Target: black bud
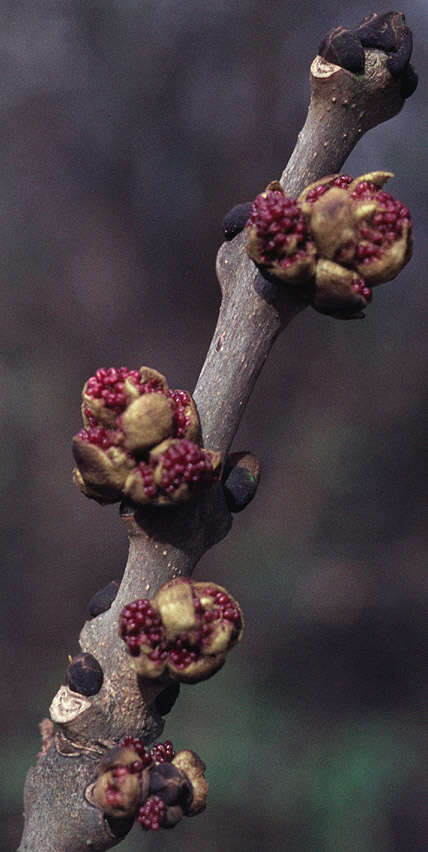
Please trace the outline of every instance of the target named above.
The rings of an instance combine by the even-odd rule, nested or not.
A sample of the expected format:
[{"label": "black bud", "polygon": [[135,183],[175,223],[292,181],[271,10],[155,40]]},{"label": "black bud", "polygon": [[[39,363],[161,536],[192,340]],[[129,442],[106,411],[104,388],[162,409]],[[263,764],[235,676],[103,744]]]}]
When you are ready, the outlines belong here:
[{"label": "black bud", "polygon": [[327,60],[353,73],[360,73],[364,71],[365,58],[365,54],[359,38],[351,31],[343,27],[336,27],[325,38],[319,48],[319,54]]},{"label": "black bud", "polygon": [[71,690],[80,694],[88,696],[97,694],[101,688],[103,681],[103,672],[101,666],[93,655],[86,653],[78,655],[72,659],[67,668],[66,675],[66,680],[68,685]]},{"label": "black bud", "polygon": [[177,682],[173,682],[158,695],[155,701],[156,711],[162,716],[167,715],[173,707],[178,697],[180,690],[180,684]]},{"label": "black bud", "polygon": [[387,68],[394,77],[402,73],[407,67],[411,57],[413,45],[413,39],[411,31],[406,26],[399,44],[396,50],[388,57],[387,64]]},{"label": "black bud", "polygon": [[223,221],[223,231],[226,240],[230,241],[244,228],[249,218],[251,210],[252,202],[247,202],[249,203],[240,204],[233,207],[226,215]]},{"label": "black bud", "polygon": [[112,581],[94,594],[89,601],[87,609],[89,618],[93,618],[109,609],[113,602],[117,594],[120,585],[115,581]]},{"label": "black bud", "polygon": [[413,42],[412,32],[405,24],[405,16],[399,12],[390,12],[380,16],[374,13],[367,18],[353,31],[361,40],[363,46],[377,48],[389,54],[387,61],[387,68],[393,76],[401,76],[401,94],[403,98],[407,98],[415,91],[418,81],[418,77],[412,66],[409,64],[412,52]]},{"label": "black bud", "polygon": [[360,25],[352,31],[358,37],[364,47],[378,49],[388,53],[396,50],[401,39],[405,28],[404,20],[404,15],[399,12],[389,12],[380,15],[373,13],[362,21]]},{"label": "black bud", "polygon": [[237,513],[243,510],[253,498],[256,492],[257,487],[257,483],[251,473],[243,468],[236,467],[232,469],[224,483],[224,489],[227,503],[231,512]]},{"label": "black bud", "polygon": [[260,464],[257,458],[253,454],[244,451],[231,454],[228,458],[227,461],[223,483],[224,491],[228,507],[231,512],[237,513],[243,510],[255,496],[260,477]]}]

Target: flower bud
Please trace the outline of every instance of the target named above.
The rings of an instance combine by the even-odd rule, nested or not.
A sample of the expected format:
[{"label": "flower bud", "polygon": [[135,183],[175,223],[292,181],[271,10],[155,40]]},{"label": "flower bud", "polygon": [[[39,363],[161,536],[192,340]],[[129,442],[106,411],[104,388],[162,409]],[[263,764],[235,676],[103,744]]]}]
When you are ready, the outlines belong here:
[{"label": "flower bud", "polygon": [[73,439],[73,451],[77,464],[73,474],[74,481],[84,494],[102,504],[119,501],[127,497],[136,503],[169,504],[192,498],[215,482],[220,474],[220,455],[201,448],[198,443],[201,437],[199,416],[191,394],[182,389],[168,389],[165,377],[154,369],[142,366],[139,370],[131,370],[126,367],[100,369],[85,383],[82,394],[82,412],[84,427]]},{"label": "flower bud", "polygon": [[102,427],[96,426],[91,426],[81,430],[73,439],[72,449],[75,460],[78,466],[75,478],[76,483],[86,495],[98,499],[102,502],[113,502],[121,499],[122,491],[126,478],[133,466],[134,462],[127,452],[117,445],[117,432],[107,431]]},{"label": "flower bud", "polygon": [[168,395],[173,405],[174,411],[174,427],[173,436],[179,439],[184,438],[197,443],[200,441],[200,421],[196,406],[192,397],[187,391],[181,390],[174,390],[168,389]]},{"label": "flower bud", "polygon": [[204,810],[206,806],[208,791],[208,784],[204,776],[205,769],[205,765],[195,752],[188,750],[182,750],[176,754],[172,762],[173,766],[179,769],[187,778],[190,783],[192,791],[192,799],[185,812],[187,816],[192,816],[196,815]]},{"label": "flower bud", "polygon": [[152,600],[141,599],[128,604],[122,611],[119,624],[119,633],[126,643],[132,658],[132,666],[141,677],[151,679],[171,676],[176,680],[191,683],[209,678],[224,664],[227,653],[241,638],[243,630],[243,617],[238,603],[224,588],[212,583],[191,581],[184,578],[179,578],[164,585]]},{"label": "flower bud", "polygon": [[167,439],[151,450],[148,463],[142,462],[128,475],[124,487],[124,493],[136,503],[151,503],[155,505],[170,505],[192,499],[212,486],[219,478],[221,466],[221,454],[206,450],[187,439]]},{"label": "flower bud", "polygon": [[408,208],[383,190],[383,185],[393,174],[389,172],[375,171],[354,179],[346,175],[331,175],[305,188],[298,200],[305,217],[308,229],[314,238],[319,258],[333,261],[354,270],[369,287],[391,280],[396,276],[411,257],[412,249],[410,214]]},{"label": "flower bud", "polygon": [[163,800],[158,796],[150,796],[140,808],[138,814],[137,819],[143,829],[147,831],[150,830],[158,830],[162,827],[167,827],[167,822],[166,818],[167,810],[167,806]]},{"label": "flower bud", "polygon": [[316,288],[312,305],[318,312],[342,319],[354,319],[364,317],[363,310],[371,300],[371,290],[356,273],[340,265],[327,260],[320,260],[317,265]]},{"label": "flower bud", "polygon": [[140,803],[148,794],[149,777],[138,752],[131,747],[119,745],[106,753],[100,765],[98,778],[91,791],[90,800],[108,816],[116,818],[134,817]]},{"label": "flower bud", "polygon": [[176,755],[171,763],[158,765],[150,769],[150,794],[139,810],[137,819],[144,830],[157,830],[161,828],[172,828],[185,816],[194,816],[205,810],[208,791],[208,785],[204,776],[205,765],[193,751],[183,750]]},{"label": "flower bud", "polygon": [[192,797],[192,792],[190,783],[185,775],[175,766],[170,763],[162,763],[152,768],[150,772],[150,794],[157,795],[169,806],[181,806],[183,810],[189,805]]},{"label": "flower bud", "polygon": [[131,403],[144,393],[167,393],[167,385],[165,377],[157,371],[147,367],[142,367],[138,370],[130,370],[126,367],[117,368],[113,367],[109,369],[101,368],[85,383],[82,393],[82,414],[86,423],[93,418],[107,428],[115,428],[116,420]]},{"label": "flower bud", "polygon": [[274,181],[253,203],[250,219],[247,225],[248,238],[247,253],[268,279],[292,285],[294,297],[298,296],[319,311],[341,319],[364,317],[363,310],[371,300],[371,287],[393,279],[410,259],[412,252],[411,224],[409,209],[382,189],[386,180],[393,175],[389,172],[375,171],[354,179],[348,175],[330,175],[306,187],[296,201],[286,197],[279,183]]},{"label": "flower bud", "polygon": [[93,789],[93,800],[95,805],[103,810],[106,815],[116,818],[122,818],[131,817],[135,814],[141,799],[141,787],[139,777],[135,774],[131,774],[125,767],[117,767],[100,775]]},{"label": "flower bud", "polygon": [[359,227],[359,240],[355,268],[370,287],[389,281],[396,277],[403,267],[411,258],[413,246],[411,232],[412,227],[408,208],[380,188],[392,173],[373,172],[362,176],[351,183],[349,190]]},{"label": "flower bud", "polygon": [[310,238],[302,212],[295,200],[286,196],[279,182],[274,180],[253,202],[247,228],[247,253],[264,274],[304,290],[312,280],[315,270],[315,246]]}]

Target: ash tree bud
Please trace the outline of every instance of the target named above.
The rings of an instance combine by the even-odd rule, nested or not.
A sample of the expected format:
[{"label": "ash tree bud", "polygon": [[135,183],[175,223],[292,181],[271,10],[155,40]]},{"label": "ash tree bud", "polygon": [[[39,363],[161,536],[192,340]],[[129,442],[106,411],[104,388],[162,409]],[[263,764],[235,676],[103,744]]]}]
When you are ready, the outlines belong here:
[{"label": "ash tree bud", "polygon": [[172,682],[155,698],[155,705],[156,709],[160,716],[165,716],[172,710],[179,695],[180,689],[180,684],[177,682]]},{"label": "ash tree bud", "polygon": [[97,694],[100,690],[103,683],[103,672],[99,663],[95,657],[88,653],[82,653],[72,658],[67,668],[66,675],[66,680],[67,684],[72,691],[88,696]]},{"label": "ash tree bud", "polygon": [[157,743],[148,752],[141,739],[126,734],[117,746],[107,752],[99,766],[97,780],[84,791],[88,801],[102,810],[107,819],[126,821],[136,819],[144,830],[156,830],[173,827],[185,816],[192,816],[201,812],[206,806],[208,786],[204,776],[205,765],[193,751],[185,750],[175,753],[171,742]]},{"label": "ash tree bud", "polygon": [[416,88],[418,80],[417,75],[410,63],[413,44],[412,32],[405,24],[404,13],[391,11],[387,13],[379,14],[374,12],[364,18],[362,22],[355,28],[351,30],[341,26],[337,26],[329,32],[320,45],[318,53],[328,61],[340,66],[353,73],[358,74],[363,72],[365,68],[365,48],[380,50],[387,54],[387,67],[391,75],[400,78],[400,84],[402,98],[408,98]]},{"label": "ash tree bud", "polygon": [[190,392],[180,389],[170,389],[164,376],[151,368],[142,366],[139,370],[131,370],[126,367],[100,369],[85,383],[82,393],[82,411],[84,427],[73,439],[73,452],[77,467],[74,471],[74,481],[85,495],[103,504],[128,499],[137,504],[170,505],[194,498],[218,481],[221,468],[221,455],[200,446],[201,433],[198,413]]},{"label": "ash tree bud", "polygon": [[112,367],[108,369],[101,368],[85,383],[82,393],[82,415],[86,425],[90,425],[92,419],[108,428],[115,428],[118,418],[134,400],[138,399],[140,395],[147,393],[167,393],[167,385],[165,377],[157,371],[147,367],[142,367],[138,370],[131,370],[123,366],[119,368]]},{"label": "ash tree bud", "polygon": [[184,810],[190,803],[192,796],[192,792],[190,783],[185,775],[171,763],[161,763],[150,770],[150,794],[161,796],[166,805],[173,806],[179,805]]},{"label": "ash tree bud", "polygon": [[187,816],[194,816],[202,812],[206,806],[208,791],[208,784],[205,778],[204,773],[206,768],[203,762],[196,753],[190,750],[182,750],[177,753],[172,762],[173,766],[179,769],[186,777],[191,785],[192,797],[187,807],[185,812]]},{"label": "ash tree bud", "polygon": [[228,241],[232,240],[235,236],[243,230],[249,218],[251,211],[251,202],[236,205],[225,215],[223,222],[223,231],[225,239]]},{"label": "ash tree bud", "polygon": [[149,770],[149,796],[139,810],[137,819],[144,830],[158,830],[162,828],[172,828],[185,816],[194,816],[202,812],[206,806],[208,791],[208,785],[204,776],[205,765],[193,751],[183,750],[176,754],[171,763],[157,765]]},{"label": "ash tree bud", "polygon": [[119,585],[117,581],[112,581],[95,593],[89,600],[87,609],[89,618],[93,618],[109,609],[117,595],[119,589]]},{"label": "ash tree bud", "polygon": [[[342,319],[361,318],[372,297],[371,288],[395,278],[412,255],[411,217],[407,207],[383,190],[383,185],[392,174],[378,171],[365,174],[355,179],[348,175],[330,175],[306,187],[296,201],[287,198],[278,183],[271,184],[254,202],[250,219],[246,227],[248,232],[247,253],[266,277],[289,286],[292,295],[313,306],[317,311]],[[284,266],[289,270],[286,276],[283,271]]]},{"label": "ash tree bud", "polygon": [[227,459],[226,468],[223,481],[223,486],[227,504],[231,512],[238,513],[242,511],[251,501],[254,497],[257,489],[260,478],[260,464],[257,458],[252,454],[248,452],[240,452],[229,455]]},{"label": "ash tree bud", "polygon": [[81,430],[73,439],[72,450],[77,466],[74,475],[75,482],[84,494],[97,500],[101,503],[117,502],[121,497],[125,481],[133,465],[133,461],[125,450],[118,445],[120,440],[117,432],[105,430],[103,426],[89,426]]},{"label": "ash tree bud", "polygon": [[170,677],[182,682],[193,683],[209,678],[224,664],[228,651],[241,639],[243,630],[243,617],[238,603],[224,588],[213,583],[191,581],[184,578],[179,578],[164,585],[152,600],[141,599],[128,604],[122,611],[119,624],[119,634],[126,644],[132,659],[130,663],[140,677],[148,679]]},{"label": "ash tree bud", "polygon": [[204,449],[184,437],[183,439],[169,439],[154,447],[150,454],[147,462],[141,462],[128,476],[124,485],[124,494],[136,503],[150,503],[154,505],[169,505],[186,501],[195,497],[212,486],[219,478],[221,467],[221,454]]},{"label": "ash tree bud", "polygon": [[327,34],[320,46],[318,51],[319,55],[328,61],[347,69],[353,73],[361,73],[364,71],[365,57],[365,53],[360,39],[354,32],[341,26],[337,26]]},{"label": "ash tree bud", "polygon": [[264,192],[257,196],[252,205],[249,219],[246,227],[247,233],[247,253],[265,276],[295,287],[304,295],[315,274],[315,261],[316,249],[309,235],[303,215],[296,201],[285,195],[279,182],[275,181],[270,183]]},{"label": "ash tree bud", "polygon": [[106,816],[117,819],[135,818],[140,802],[148,796],[149,782],[148,771],[145,763],[141,756],[140,749],[136,750],[132,746],[119,745],[106,753],[100,765],[97,779],[93,786],[87,791],[87,798],[104,812]]}]

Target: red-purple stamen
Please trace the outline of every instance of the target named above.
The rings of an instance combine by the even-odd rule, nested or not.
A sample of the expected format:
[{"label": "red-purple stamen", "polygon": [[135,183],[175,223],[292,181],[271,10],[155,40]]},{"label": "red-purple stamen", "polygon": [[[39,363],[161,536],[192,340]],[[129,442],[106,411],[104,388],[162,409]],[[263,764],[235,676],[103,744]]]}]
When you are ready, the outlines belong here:
[{"label": "red-purple stamen", "polygon": [[171,762],[175,756],[175,752],[171,740],[167,740],[163,743],[158,743],[154,744],[150,750],[150,755],[156,763],[160,763]]},{"label": "red-purple stamen", "polygon": [[256,229],[262,263],[268,265],[284,257],[292,240],[297,242],[297,250],[304,254],[304,247],[308,236],[304,218],[296,200],[288,197],[278,190],[272,190],[257,196],[252,205],[248,226]]},{"label": "red-purple stamen", "polygon": [[108,433],[102,426],[89,425],[91,426],[81,429],[77,436],[82,440],[97,446],[104,450],[108,449],[112,444]]},{"label": "red-purple stamen", "polygon": [[166,805],[160,797],[156,796],[152,796],[147,799],[144,805],[140,807],[137,819],[144,830],[159,830],[164,822],[166,814]]},{"label": "red-purple stamen", "polygon": [[175,437],[179,438],[183,438],[190,423],[190,419],[187,413],[190,403],[190,396],[186,391],[180,390],[172,390],[168,390],[168,395],[173,402],[174,406]]},{"label": "red-purple stamen", "polygon": [[186,439],[181,439],[175,444],[169,447],[156,462],[161,460],[162,468],[161,488],[167,494],[172,494],[180,485],[185,484],[196,491],[199,487],[206,487],[211,484],[213,477],[213,470],[210,455],[197,445]]}]

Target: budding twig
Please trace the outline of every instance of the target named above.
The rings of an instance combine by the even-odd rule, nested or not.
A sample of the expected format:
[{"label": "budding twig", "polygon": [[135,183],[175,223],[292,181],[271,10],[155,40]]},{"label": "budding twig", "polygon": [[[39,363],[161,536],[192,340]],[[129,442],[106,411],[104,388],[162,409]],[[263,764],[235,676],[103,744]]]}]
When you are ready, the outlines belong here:
[{"label": "budding twig", "polygon": [[[19,852],[82,852],[89,849],[105,850],[116,844],[130,826],[111,827],[100,810],[84,798],[84,792],[96,777],[99,761],[106,748],[111,748],[125,732],[149,742],[158,736],[163,726],[154,700],[166,686],[139,681],[129,666],[126,651],[118,633],[119,613],[130,600],[153,597],[164,582],[179,576],[189,576],[201,555],[228,532],[232,519],[220,484],[192,503],[159,509],[124,507],[123,518],[130,536],[129,558],[121,584],[112,606],[86,622],[80,637],[82,652],[94,656],[102,670],[102,686],[95,695],[80,695],[63,686],[52,704],[52,715],[59,732],[28,774],[25,793],[25,828]],[[230,446],[259,373],[278,334],[304,306],[262,278],[245,252],[243,234],[220,247],[216,266],[223,296],[217,327],[194,394],[200,416],[204,445],[225,454]],[[311,70],[312,93],[307,120],[281,179],[282,187],[295,198],[306,184],[339,170],[363,132],[398,113],[403,103],[399,80],[388,73],[386,55],[373,48],[365,52],[365,72],[356,75],[316,57]]]}]

